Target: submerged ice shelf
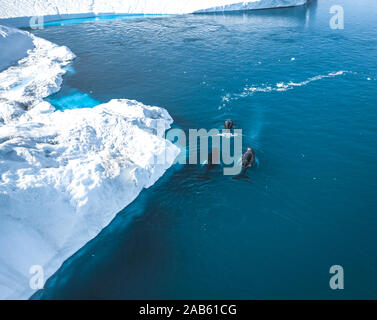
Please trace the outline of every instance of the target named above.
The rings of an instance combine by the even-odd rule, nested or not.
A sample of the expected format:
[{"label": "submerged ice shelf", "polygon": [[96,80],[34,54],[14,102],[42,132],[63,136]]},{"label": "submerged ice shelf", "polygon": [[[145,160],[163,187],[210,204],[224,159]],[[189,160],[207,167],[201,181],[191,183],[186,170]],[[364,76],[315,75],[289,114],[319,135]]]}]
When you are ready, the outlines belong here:
[{"label": "submerged ice shelf", "polygon": [[[142,189],[152,186],[173,163],[179,152],[178,148],[163,138],[163,133],[173,121],[165,109],[147,106],[132,100],[114,100],[96,107],[62,111],[55,111],[52,105],[42,99],[60,89],[64,67],[75,57],[68,48],[57,46],[47,41],[30,35],[36,48],[16,65],[0,73],[0,263],[0,299],[26,299],[34,292],[29,285],[29,270],[32,265],[43,266],[46,279],[54,273],[63,262],[95,236],[114,218],[117,213],[135,199]],[[156,163],[155,158],[165,156],[165,161]],[[157,131],[158,124],[163,130]]]}]

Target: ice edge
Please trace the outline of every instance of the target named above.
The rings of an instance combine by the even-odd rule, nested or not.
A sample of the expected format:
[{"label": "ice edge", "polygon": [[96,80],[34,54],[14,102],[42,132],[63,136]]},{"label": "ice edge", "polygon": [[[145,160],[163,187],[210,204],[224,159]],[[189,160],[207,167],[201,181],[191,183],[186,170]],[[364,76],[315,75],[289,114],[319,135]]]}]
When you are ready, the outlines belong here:
[{"label": "ice edge", "polygon": [[[143,189],[152,186],[173,163],[179,152],[178,148],[164,138],[162,133],[157,130],[158,126],[168,130],[173,120],[164,108],[147,106],[137,101],[123,99],[111,101],[93,108],[56,111],[44,98],[60,89],[66,65],[76,56],[66,47],[58,46],[46,40],[29,35],[33,40],[35,48],[16,64],[0,73],[0,208],[0,299],[26,299],[36,291],[29,287],[29,270],[32,265],[42,265],[46,280],[55,273],[64,261],[81,248],[111,222],[117,213],[133,201]],[[155,165],[155,157],[166,157],[164,162]]]}]

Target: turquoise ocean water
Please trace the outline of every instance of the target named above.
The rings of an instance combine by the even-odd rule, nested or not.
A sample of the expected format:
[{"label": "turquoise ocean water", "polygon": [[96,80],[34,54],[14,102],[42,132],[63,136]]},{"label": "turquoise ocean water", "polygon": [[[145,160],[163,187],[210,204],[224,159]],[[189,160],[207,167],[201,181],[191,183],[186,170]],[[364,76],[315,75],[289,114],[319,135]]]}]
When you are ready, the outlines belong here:
[{"label": "turquoise ocean water", "polygon": [[[113,98],[128,98],[166,108],[179,128],[220,128],[224,119],[231,118],[243,132],[244,146],[253,145],[261,164],[248,173],[252,181],[235,181],[223,175],[219,168],[211,172],[211,180],[198,180],[201,168],[194,165],[174,166],[151,188],[142,192],[136,201],[122,211],[108,227],[70,259],[61,268],[33,298],[38,299],[96,298],[139,299],[198,298],[224,299],[319,298],[326,299],[377,298],[377,44],[377,1],[318,0],[305,7],[232,13],[124,18],[57,23],[32,33],[61,45],[67,45],[77,56],[64,80],[61,92],[48,98],[58,109],[90,107]],[[345,290],[333,291],[329,286],[331,265],[342,265],[345,272]],[[342,4],[345,15],[344,30],[330,29],[330,6]]]}]

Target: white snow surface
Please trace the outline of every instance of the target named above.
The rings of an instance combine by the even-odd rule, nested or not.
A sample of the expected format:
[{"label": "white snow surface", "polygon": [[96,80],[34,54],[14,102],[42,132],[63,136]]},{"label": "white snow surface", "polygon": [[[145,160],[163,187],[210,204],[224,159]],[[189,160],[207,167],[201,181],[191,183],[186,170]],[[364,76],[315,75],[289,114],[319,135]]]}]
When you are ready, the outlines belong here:
[{"label": "white snow surface", "polygon": [[[106,13],[117,14],[180,14],[200,12],[243,10],[273,8],[282,7],[297,6],[305,4],[308,0],[251,0],[247,1],[233,0],[110,0],[40,0],[0,0],[0,19],[39,16],[46,16],[44,21],[51,20],[58,20],[68,15],[87,14],[93,14],[93,15]],[[27,20],[15,20],[13,25],[27,24]]]},{"label": "white snow surface", "polygon": [[43,266],[45,279],[51,276],[63,262],[98,234],[114,218],[116,214],[133,201],[142,190],[154,184],[172,164],[179,152],[178,148],[164,138],[163,134],[173,121],[164,108],[146,106],[139,102],[130,100],[116,100],[91,108],[57,111],[43,98],[60,89],[64,67],[75,57],[68,48],[55,45],[47,41],[30,35],[36,48],[26,57],[13,66],[0,73],[0,299],[27,299],[34,291],[28,284],[32,276],[29,272],[31,265]]}]

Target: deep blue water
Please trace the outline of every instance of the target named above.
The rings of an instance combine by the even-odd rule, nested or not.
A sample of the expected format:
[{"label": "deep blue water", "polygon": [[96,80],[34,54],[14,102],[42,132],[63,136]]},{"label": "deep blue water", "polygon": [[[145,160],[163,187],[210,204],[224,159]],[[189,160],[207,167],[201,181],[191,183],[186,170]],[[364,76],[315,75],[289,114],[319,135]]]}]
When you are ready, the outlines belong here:
[{"label": "deep blue water", "polygon": [[[219,128],[225,118],[232,118],[244,134],[243,144],[255,147],[261,165],[248,173],[253,182],[235,181],[215,170],[210,181],[197,179],[199,167],[191,165],[173,167],[151,188],[142,192],[136,201],[119,213],[115,220],[92,241],[66,262],[34,298],[51,299],[108,298],[123,299],[158,298],[305,299],[377,298],[377,109],[377,48],[376,1],[318,0],[307,7],[224,14],[213,14],[96,21],[83,24],[69,24],[32,31],[37,35],[61,45],[67,45],[77,56],[60,92],[48,99],[60,109],[95,105],[113,98],[132,98],[147,104],[165,107],[180,128]],[[343,4],[345,12],[345,30],[331,30],[329,8],[334,4]],[[330,267],[336,264],[343,266],[345,273],[345,290],[329,290]],[[301,83],[279,92],[279,83]],[[262,89],[252,93],[244,88]],[[334,77],[331,73],[347,71]]]}]

